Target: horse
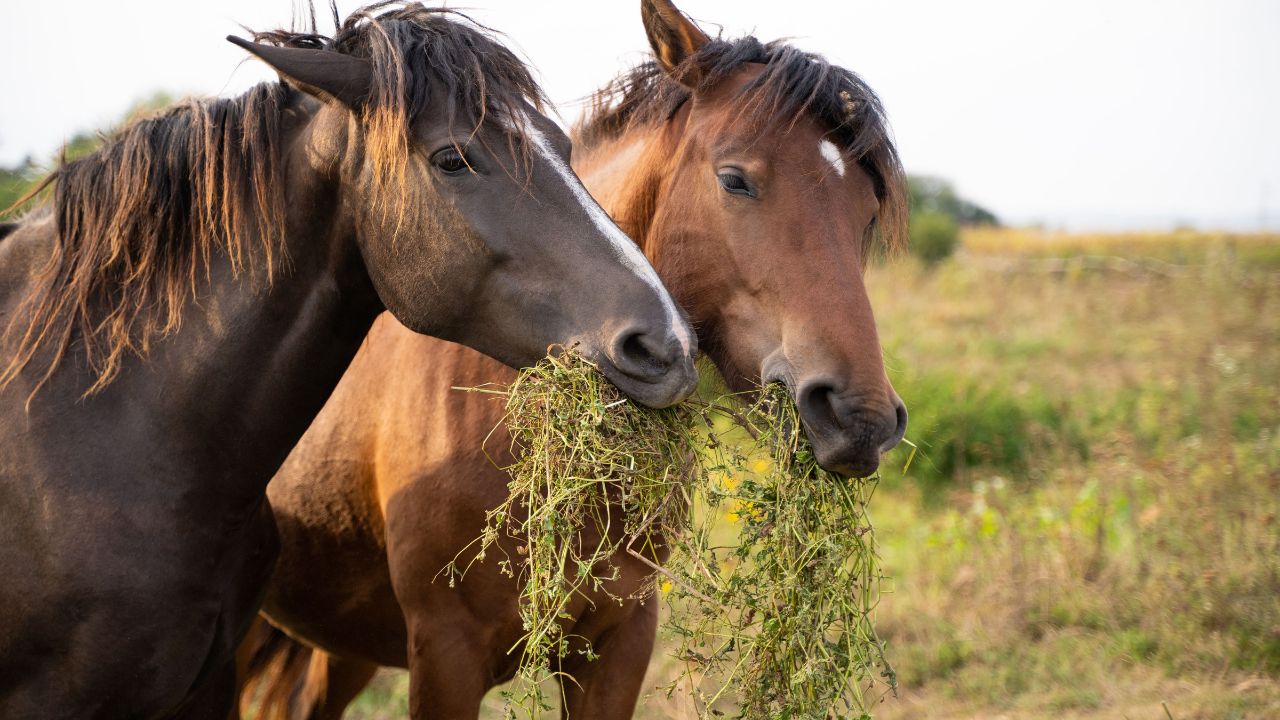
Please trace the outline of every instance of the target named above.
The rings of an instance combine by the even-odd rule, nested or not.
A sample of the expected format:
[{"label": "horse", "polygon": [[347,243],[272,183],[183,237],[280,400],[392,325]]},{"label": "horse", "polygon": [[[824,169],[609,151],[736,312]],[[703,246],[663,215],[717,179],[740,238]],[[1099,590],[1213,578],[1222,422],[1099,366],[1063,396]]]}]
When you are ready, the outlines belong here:
[{"label": "horse", "polygon": [[411,3],[383,2],[335,20],[336,33],[273,31],[230,40],[278,71],[282,81],[260,84],[237,98],[195,100],[125,127],[89,157],[62,164],[45,183],[54,197],[0,231],[0,348],[0,700],[0,718],[90,718],[227,717],[235,703],[234,652],[258,608],[278,547],[264,488],[331,393],[374,322],[385,309],[410,331],[460,342],[507,364],[532,365],[554,344],[572,343],[594,356],[614,383],[640,402],[659,407],[679,401],[696,385],[693,331],[643,256],[589,196],[568,166],[569,140],[543,112],[545,98],[526,67],[489,31],[456,14]]},{"label": "horse", "polygon": [[[601,203],[642,247],[697,328],[699,343],[734,391],[779,379],[790,389],[822,466],[846,475],[867,475],[905,432],[906,411],[886,377],[872,313],[863,282],[864,264],[878,244],[900,245],[905,225],[904,177],[878,98],[857,75],[783,42],[711,39],[668,0],[642,0],[642,16],[654,58],[605,87],[574,131],[575,168]],[[499,556],[518,557],[518,540],[508,539],[485,560],[470,565],[489,510],[506,500],[508,477],[499,469],[513,460],[499,402],[450,388],[511,381],[515,372],[464,347],[412,335],[383,316],[321,414],[267,489],[281,531],[282,553],[264,603],[263,616],[288,634],[260,624],[240,651],[244,668],[242,712],[256,706],[259,718],[337,718],[381,665],[409,668],[409,710],[413,718],[476,718],[486,691],[513,675],[520,653],[519,582],[501,574]],[[627,600],[651,588],[652,568],[624,553],[612,559],[619,575],[604,593],[579,595],[571,604],[563,635],[589,641],[597,659],[571,653],[559,666],[564,718],[612,719],[632,716],[656,635],[657,603]],[[468,570],[455,587],[440,570],[455,559]]]}]

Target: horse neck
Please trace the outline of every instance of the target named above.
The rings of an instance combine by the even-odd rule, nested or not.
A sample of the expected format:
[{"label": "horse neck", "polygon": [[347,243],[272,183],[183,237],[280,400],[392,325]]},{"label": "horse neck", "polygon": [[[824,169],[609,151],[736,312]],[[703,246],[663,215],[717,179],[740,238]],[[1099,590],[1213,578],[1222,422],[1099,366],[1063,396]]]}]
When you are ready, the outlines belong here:
[{"label": "horse neck", "polygon": [[614,220],[652,261],[657,250],[651,228],[663,194],[664,179],[669,176],[669,167],[678,139],[670,125],[657,128],[629,131],[615,138],[604,139],[576,154],[573,167],[589,191]]},{"label": "horse neck", "polygon": [[266,472],[249,472],[259,492],[328,398],[382,307],[361,258],[352,222],[342,208],[340,184],[314,170],[307,155],[309,125],[304,118],[296,127],[287,128],[283,161],[286,212],[281,252],[287,260],[272,279],[259,274],[237,274],[225,263],[214,268],[207,301],[202,294],[198,307],[189,308],[192,330],[185,328],[166,348],[170,357],[151,359],[172,372],[162,372],[165,395],[176,400],[179,412],[199,408],[195,415],[225,435],[230,446],[249,450],[243,454]]},{"label": "horse neck", "polygon": [[[352,223],[342,209],[340,184],[313,170],[307,156],[308,111],[304,103],[285,111],[280,175],[285,192],[284,230],[273,252],[283,258],[272,278],[263,270],[234,269],[226,253],[210,252],[207,278],[201,273],[178,330],[155,340],[147,358],[126,358],[118,376],[96,394],[81,398],[94,379],[74,345],[46,386],[33,395],[27,412],[31,428],[59,427],[88,436],[114,434],[112,457],[101,462],[127,465],[131,458],[148,458],[148,472],[163,474],[190,487],[209,488],[208,502],[239,504],[260,501],[263,488],[331,393],[381,307],[361,258]],[[56,230],[52,221],[28,230],[32,268],[53,248]],[[32,366],[7,390],[19,408],[43,369]],[[243,246],[265,254],[257,238],[245,237]],[[127,429],[142,422],[148,430]]]}]

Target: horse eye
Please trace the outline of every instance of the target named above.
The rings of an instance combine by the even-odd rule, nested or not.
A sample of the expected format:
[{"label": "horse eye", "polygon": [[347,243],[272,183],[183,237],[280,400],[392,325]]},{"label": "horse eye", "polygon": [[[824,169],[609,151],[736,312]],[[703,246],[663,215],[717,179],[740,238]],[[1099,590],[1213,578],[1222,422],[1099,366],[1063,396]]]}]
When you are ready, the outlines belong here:
[{"label": "horse eye", "polygon": [[431,163],[445,173],[451,175],[459,174],[465,171],[469,170],[469,165],[462,154],[452,147],[448,147],[438,151],[431,156]]},{"label": "horse eye", "polygon": [[743,176],[735,172],[723,172],[718,174],[719,183],[724,190],[730,193],[752,197],[754,197],[754,193]]}]

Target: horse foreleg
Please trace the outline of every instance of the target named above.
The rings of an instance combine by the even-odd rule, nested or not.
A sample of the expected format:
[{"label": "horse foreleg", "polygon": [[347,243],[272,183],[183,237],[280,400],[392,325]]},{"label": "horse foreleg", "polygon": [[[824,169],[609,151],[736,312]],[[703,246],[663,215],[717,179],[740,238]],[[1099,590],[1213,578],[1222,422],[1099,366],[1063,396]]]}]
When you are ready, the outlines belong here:
[{"label": "horse foreleg", "polygon": [[638,605],[630,616],[597,639],[593,649],[598,657],[593,661],[578,659],[562,664],[561,669],[570,676],[561,680],[563,697],[562,716],[565,720],[628,720],[633,716],[655,642],[657,624],[658,600],[650,597],[644,605]]},{"label": "horse foreleg", "polygon": [[312,673],[319,671],[318,664],[324,662],[326,678],[323,696],[312,708],[307,720],[340,720],[349,704],[364,690],[379,669],[378,665],[364,661],[336,656],[317,650],[312,658]]},{"label": "horse foreleg", "polygon": [[478,628],[469,628],[465,622],[447,624],[422,618],[406,617],[409,631],[410,717],[414,720],[476,720],[489,685],[486,679],[488,663],[477,651],[479,634]]}]

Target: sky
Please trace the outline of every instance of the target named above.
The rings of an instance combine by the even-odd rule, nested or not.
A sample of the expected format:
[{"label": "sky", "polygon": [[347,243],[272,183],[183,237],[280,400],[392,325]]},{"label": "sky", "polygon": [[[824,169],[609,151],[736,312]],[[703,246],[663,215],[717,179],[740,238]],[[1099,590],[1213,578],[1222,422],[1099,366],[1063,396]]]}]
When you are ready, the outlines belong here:
[{"label": "sky", "polygon": [[[1280,2],[1267,0],[770,0],[676,0],[711,35],[785,38],[858,73],[882,96],[907,170],[948,178],[962,193],[1008,221],[1078,229],[1158,229],[1188,224],[1203,228],[1280,228]],[[53,2],[6,0],[0,14],[0,164],[13,165],[30,155],[44,162],[75,132],[111,125],[132,103],[159,90],[181,95],[236,94],[273,74],[223,39],[224,35],[290,24],[292,0],[64,0]],[[621,70],[641,61],[647,48],[637,3],[630,0],[469,0],[449,3],[505,34],[509,44],[533,65],[566,122],[580,114],[581,100]],[[340,0],[343,14],[360,3]]]}]

